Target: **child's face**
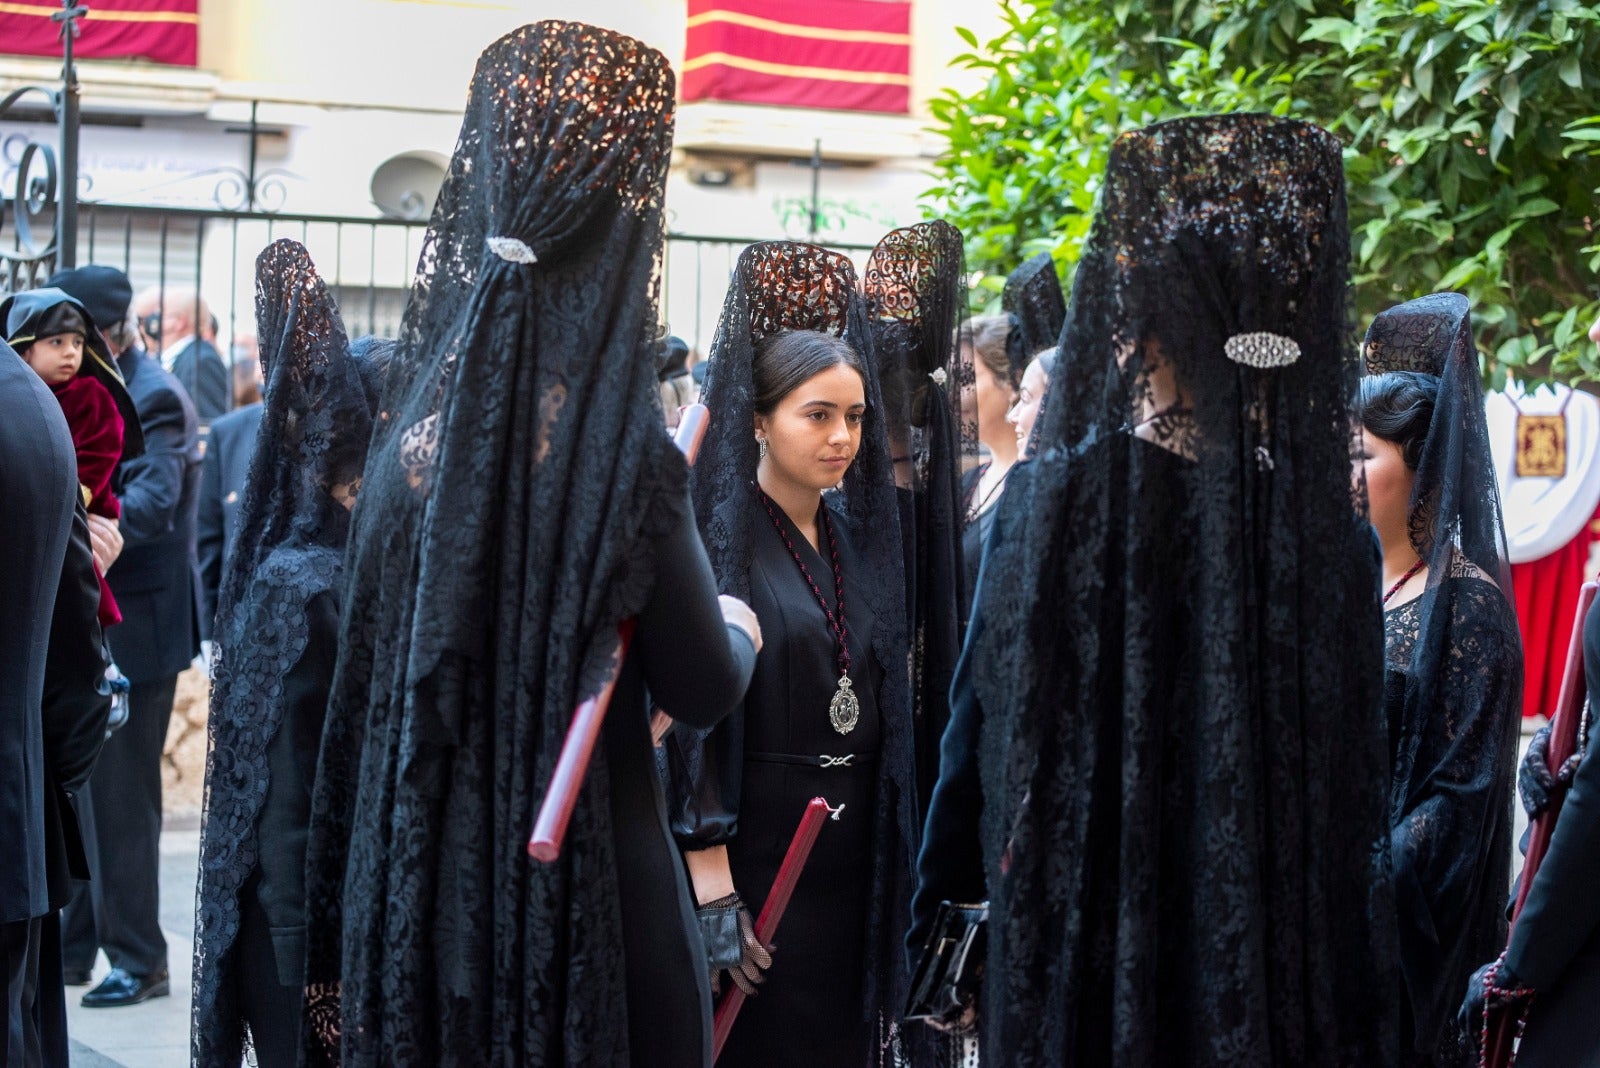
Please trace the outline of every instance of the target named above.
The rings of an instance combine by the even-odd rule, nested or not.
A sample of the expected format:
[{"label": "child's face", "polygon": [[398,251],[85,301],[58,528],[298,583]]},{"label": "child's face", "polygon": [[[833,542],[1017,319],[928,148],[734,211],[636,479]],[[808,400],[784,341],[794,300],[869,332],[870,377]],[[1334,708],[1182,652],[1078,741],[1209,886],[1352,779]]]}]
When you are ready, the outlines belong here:
[{"label": "child's face", "polygon": [[76,375],[82,363],[84,343],[83,335],[76,333],[62,333],[38,339],[27,348],[23,354],[25,361],[49,385],[62,385]]}]

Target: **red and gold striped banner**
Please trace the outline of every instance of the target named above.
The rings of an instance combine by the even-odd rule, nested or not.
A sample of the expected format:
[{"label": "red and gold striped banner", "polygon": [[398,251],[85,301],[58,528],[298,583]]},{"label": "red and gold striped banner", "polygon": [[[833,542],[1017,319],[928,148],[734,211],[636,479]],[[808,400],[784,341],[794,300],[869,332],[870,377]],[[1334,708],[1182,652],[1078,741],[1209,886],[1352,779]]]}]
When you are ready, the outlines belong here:
[{"label": "red and gold striped banner", "polygon": [[[90,12],[78,21],[80,32],[73,55],[86,59],[144,59],[159,63],[194,67],[197,62],[198,0],[85,0]],[[61,9],[61,3],[48,0],[0,0],[0,52],[26,56],[59,57],[62,53],[59,23],[51,20]]]},{"label": "red and gold striped banner", "polygon": [[910,101],[910,3],[901,0],[808,0],[804,4],[785,0],[688,0],[687,46],[680,87],[684,101],[715,100],[817,108],[907,113]]}]

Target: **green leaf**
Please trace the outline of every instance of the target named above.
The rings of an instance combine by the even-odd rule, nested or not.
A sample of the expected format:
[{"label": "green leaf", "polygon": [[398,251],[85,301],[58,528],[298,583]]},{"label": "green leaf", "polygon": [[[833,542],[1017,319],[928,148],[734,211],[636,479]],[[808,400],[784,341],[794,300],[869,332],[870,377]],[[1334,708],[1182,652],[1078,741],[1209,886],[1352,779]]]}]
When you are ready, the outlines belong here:
[{"label": "green leaf", "polygon": [[1431,100],[1433,84],[1433,68],[1431,64],[1416,67],[1413,74],[1413,83],[1419,94],[1423,97]]},{"label": "green leaf", "polygon": [[1553,213],[1559,210],[1559,206],[1555,201],[1541,197],[1524,202],[1510,214],[1510,219],[1522,219],[1539,217]]},{"label": "green leaf", "polygon": [[1484,251],[1488,260],[1493,261],[1498,260],[1503,256],[1506,245],[1521,227],[1521,222],[1514,222],[1497,231],[1485,242]]},{"label": "green leaf", "polygon": [[1519,79],[1515,74],[1507,74],[1500,80],[1500,96],[1502,107],[1514,115],[1520,115],[1521,91]]},{"label": "green leaf", "polygon": [[1492,68],[1480,68],[1472,73],[1462,82],[1455,95],[1453,103],[1459,105],[1463,101],[1484,89],[1493,80],[1498,72]]},{"label": "green leaf", "polygon": [[1445,31],[1436,34],[1426,43],[1417,61],[1418,68],[1428,65],[1435,58],[1455,39],[1456,35],[1454,31]]},{"label": "green leaf", "polygon": [[1558,75],[1561,81],[1573,89],[1581,89],[1583,85],[1583,79],[1581,67],[1581,51],[1574,48],[1568,50],[1558,68]]},{"label": "green leaf", "polygon": [[1439,183],[1442,200],[1446,209],[1453,212],[1458,207],[1461,174],[1459,170],[1452,166],[1446,165],[1440,177]]},{"label": "green leaf", "polygon": [[1347,30],[1355,27],[1348,19],[1329,17],[1320,17],[1309,20],[1307,27],[1299,37],[1300,42],[1319,41],[1334,43],[1339,42],[1341,35]]}]

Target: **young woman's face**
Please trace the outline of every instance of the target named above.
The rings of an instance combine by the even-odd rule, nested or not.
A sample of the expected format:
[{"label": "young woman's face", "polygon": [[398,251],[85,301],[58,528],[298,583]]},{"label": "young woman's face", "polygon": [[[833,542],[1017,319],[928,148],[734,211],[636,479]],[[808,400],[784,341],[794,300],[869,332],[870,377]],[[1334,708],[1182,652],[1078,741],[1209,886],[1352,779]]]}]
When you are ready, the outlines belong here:
[{"label": "young woman's face", "polygon": [[840,363],[805,380],[780,401],[771,414],[754,416],[757,438],[765,437],[769,450],[762,466],[768,476],[821,492],[840,483],[858,451],[866,407],[863,378],[855,369]]},{"label": "young woman's face", "polygon": [[24,359],[48,385],[62,385],[75,376],[82,364],[84,340],[83,335],[75,333],[62,333],[38,339],[25,350]]},{"label": "young woman's face", "polygon": [[1001,433],[1011,432],[1007,425],[1007,413],[1017,398],[1007,381],[993,373],[985,361],[971,353],[969,357],[974,368],[975,386],[963,390],[962,399],[963,418],[969,423],[976,422],[981,440],[990,440]]},{"label": "young woman's face", "polygon": [[1353,454],[1352,479],[1364,478],[1372,523],[1382,536],[1384,531],[1395,532],[1405,529],[1408,523],[1410,502],[1416,475],[1406,465],[1401,447],[1359,427]]},{"label": "young woman's face", "polygon": [[1019,454],[1025,453],[1040,407],[1044,393],[1048,385],[1048,377],[1039,359],[1035,358],[1029,364],[1024,374],[1016,402],[1006,414],[1005,418],[1014,427],[1018,442]]}]

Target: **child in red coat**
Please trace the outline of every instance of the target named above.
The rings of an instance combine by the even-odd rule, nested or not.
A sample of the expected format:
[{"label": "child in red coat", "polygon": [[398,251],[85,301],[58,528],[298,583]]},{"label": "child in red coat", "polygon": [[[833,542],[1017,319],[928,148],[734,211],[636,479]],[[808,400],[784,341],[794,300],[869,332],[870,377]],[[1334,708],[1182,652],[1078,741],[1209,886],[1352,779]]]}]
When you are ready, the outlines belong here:
[{"label": "child in red coat", "polygon": [[[62,291],[45,289],[19,295],[8,302],[7,341],[52,390],[63,410],[75,448],[80,487],[87,512],[114,520],[120,518],[120,503],[112,488],[112,478],[125,450],[126,423],[112,390],[121,384],[119,376],[111,388],[105,382],[108,372],[115,377],[115,366],[98,351],[98,333],[83,306]],[[99,618],[103,627],[122,621],[111,591],[102,574]]]}]

